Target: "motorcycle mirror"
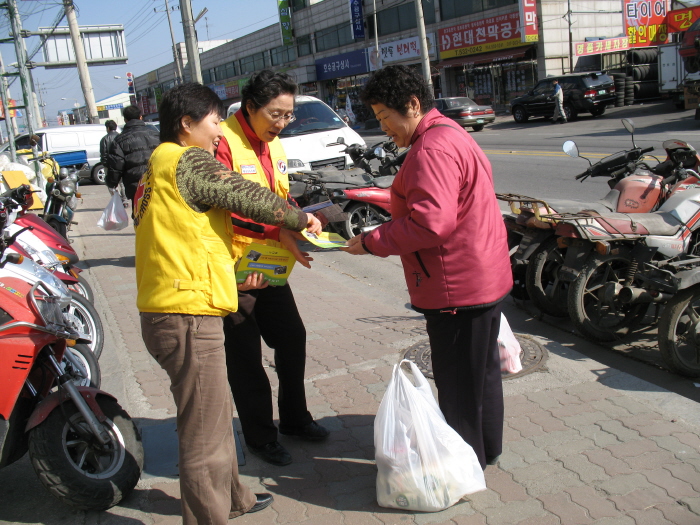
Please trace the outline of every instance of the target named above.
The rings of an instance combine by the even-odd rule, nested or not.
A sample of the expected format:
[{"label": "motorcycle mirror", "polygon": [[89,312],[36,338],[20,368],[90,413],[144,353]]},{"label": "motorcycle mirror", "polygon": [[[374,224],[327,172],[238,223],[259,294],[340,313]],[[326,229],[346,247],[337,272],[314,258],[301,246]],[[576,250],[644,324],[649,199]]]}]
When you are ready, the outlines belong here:
[{"label": "motorcycle mirror", "polygon": [[577,158],[580,156],[579,151],[575,142],[570,140],[567,140],[563,145],[563,150],[565,153],[573,158]]},{"label": "motorcycle mirror", "polygon": [[632,120],[627,118],[621,119],[621,120],[624,126],[627,130],[632,136],[632,138],[633,148],[637,148],[637,147],[634,140],[634,136],[635,126]]},{"label": "motorcycle mirror", "polygon": [[375,148],[373,154],[374,152],[375,157],[379,159],[383,159],[387,156],[386,152],[382,146]]},{"label": "motorcycle mirror", "polygon": [[0,268],[4,267],[6,263],[15,264],[20,264],[24,261],[24,257],[18,253],[10,253],[5,256],[4,262],[3,260],[0,264]]}]

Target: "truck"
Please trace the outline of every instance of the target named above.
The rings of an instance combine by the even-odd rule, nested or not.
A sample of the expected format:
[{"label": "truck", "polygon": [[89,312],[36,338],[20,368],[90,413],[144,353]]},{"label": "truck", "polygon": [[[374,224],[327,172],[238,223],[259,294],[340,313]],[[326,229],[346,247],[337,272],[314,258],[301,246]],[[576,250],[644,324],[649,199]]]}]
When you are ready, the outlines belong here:
[{"label": "truck", "polygon": [[686,68],[686,60],[681,56],[680,51],[683,43],[681,42],[658,45],[658,65],[659,92],[672,98],[678,109],[698,109],[698,95],[700,91],[700,71],[692,67],[695,71],[691,73]]}]

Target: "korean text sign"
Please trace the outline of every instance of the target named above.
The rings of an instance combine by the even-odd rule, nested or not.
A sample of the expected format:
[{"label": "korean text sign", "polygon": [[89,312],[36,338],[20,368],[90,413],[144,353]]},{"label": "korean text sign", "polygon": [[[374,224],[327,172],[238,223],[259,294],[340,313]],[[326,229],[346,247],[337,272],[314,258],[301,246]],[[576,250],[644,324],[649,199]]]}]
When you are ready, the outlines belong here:
[{"label": "korean text sign", "polygon": [[445,28],[438,31],[440,50],[440,58],[444,59],[521,46],[523,45],[520,27],[520,12],[514,12]]},{"label": "korean text sign", "polygon": [[700,19],[700,6],[699,6],[671,11],[668,14],[667,19],[668,33],[685,31],[689,29],[693,22]]},{"label": "korean text sign", "polygon": [[666,18],[669,11],[670,0],[623,0],[623,16],[630,47],[647,47],[666,43],[668,36],[668,31]]}]

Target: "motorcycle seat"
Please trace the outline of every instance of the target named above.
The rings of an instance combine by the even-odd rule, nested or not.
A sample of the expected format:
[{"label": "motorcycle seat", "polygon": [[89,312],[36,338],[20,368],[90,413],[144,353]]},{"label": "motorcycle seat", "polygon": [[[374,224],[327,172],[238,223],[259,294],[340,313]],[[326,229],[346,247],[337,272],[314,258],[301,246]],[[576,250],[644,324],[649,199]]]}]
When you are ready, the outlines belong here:
[{"label": "motorcycle seat", "polygon": [[546,200],[547,204],[557,213],[575,213],[583,211],[593,211],[606,214],[614,211],[615,207],[611,193],[615,192],[615,202],[619,194],[619,190],[613,190],[604,198],[594,202],[583,202],[572,200],[560,199]]},{"label": "motorcycle seat", "polygon": [[382,189],[386,189],[390,188],[394,180],[395,176],[393,175],[388,175],[386,176],[382,176],[374,178],[374,185],[378,188]]},{"label": "motorcycle seat", "polygon": [[600,226],[602,226],[604,231],[611,236],[619,235],[621,237],[654,235],[663,236],[673,236],[679,231],[682,226],[681,222],[672,212],[656,212],[652,213],[635,214],[613,213],[608,213],[602,214],[590,213],[591,218]]}]

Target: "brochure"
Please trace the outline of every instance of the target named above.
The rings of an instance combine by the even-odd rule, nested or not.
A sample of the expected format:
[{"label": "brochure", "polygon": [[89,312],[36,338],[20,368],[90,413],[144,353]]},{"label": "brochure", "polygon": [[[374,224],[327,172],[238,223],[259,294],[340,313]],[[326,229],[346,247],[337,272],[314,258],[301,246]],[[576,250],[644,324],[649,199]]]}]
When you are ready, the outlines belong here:
[{"label": "brochure", "polygon": [[291,272],[296,261],[292,253],[281,247],[276,247],[255,243],[251,243],[245,249],[240,260],[236,263],[236,283],[243,283],[249,274],[255,272],[263,273],[267,279],[270,285],[280,286],[285,284]]},{"label": "brochure", "polygon": [[301,233],[307,240],[316,246],[326,249],[335,248],[346,246],[346,239],[336,233],[323,232],[319,235],[310,233],[304,229]]}]

